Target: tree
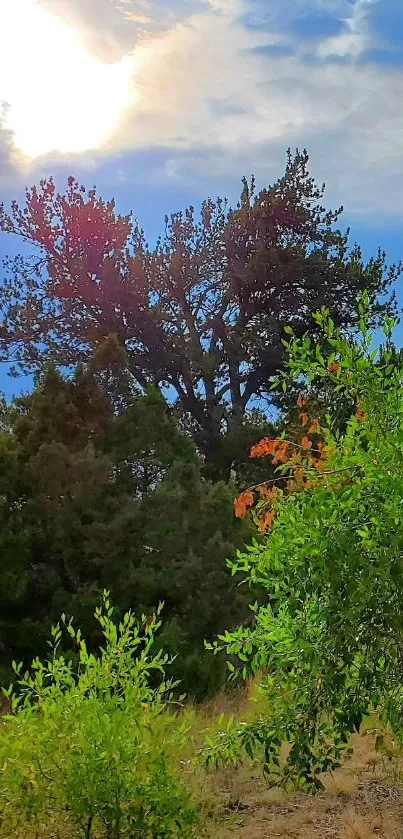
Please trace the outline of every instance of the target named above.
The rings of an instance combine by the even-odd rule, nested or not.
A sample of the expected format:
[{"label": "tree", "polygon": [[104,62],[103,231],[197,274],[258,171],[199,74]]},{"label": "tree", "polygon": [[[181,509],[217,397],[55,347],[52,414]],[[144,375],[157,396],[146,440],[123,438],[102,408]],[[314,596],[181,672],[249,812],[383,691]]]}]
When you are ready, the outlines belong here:
[{"label": "tree", "polygon": [[[239,657],[244,674],[262,672],[260,714],[240,728],[231,727],[218,744],[210,744],[208,759],[233,758],[241,745],[250,753],[264,749],[265,769],[270,776],[321,788],[321,773],[339,765],[351,733],[359,730],[363,718],[376,710],[385,726],[391,726],[396,737],[402,742],[403,654],[403,531],[401,511],[403,491],[403,358],[391,343],[392,323],[385,320],[386,343],[378,350],[368,327],[366,307],[362,307],[361,334],[356,342],[345,339],[325,310],[316,316],[329,348],[329,356],[323,355],[319,346],[306,337],[302,341],[291,337],[288,347],[290,354],[288,374],[294,381],[329,381],[355,405],[342,433],[329,415],[319,423],[304,395],[299,399],[303,422],[309,417],[301,440],[266,439],[257,444],[253,453],[276,461],[279,481],[243,492],[236,504],[240,515],[253,506],[267,536],[259,546],[256,542],[231,567],[265,588],[266,600],[261,607],[253,606],[255,620],[253,628],[240,628],[222,635],[216,647],[231,655],[230,668],[234,671],[234,655]],[[283,772],[280,764],[282,742],[291,743]]]},{"label": "tree", "polygon": [[358,245],[348,251],[348,236],[335,228],[341,211],[327,212],[321,204],[324,188],[318,188],[308,172],[308,156],[305,152],[288,155],[285,173],[277,182],[255,194],[255,184],[244,181],[240,203],[234,211],[222,199],[204,201],[199,219],[193,207],[166,218],[166,230],[153,251],[148,248],[142,229],[130,217],[117,214],[114,201],[105,201],[70,178],[65,194],[57,193],[52,177],[26,192],[25,208],[14,202],[9,213],[2,205],[0,212],[0,230],[17,235],[35,248],[33,254],[10,261],[1,294],[1,349],[3,359],[15,361],[22,369],[35,369],[44,357],[66,366],[88,358],[93,348],[113,334],[126,350],[130,372],[143,390],[151,384],[175,395],[187,425],[206,460],[209,476],[228,479],[232,462],[230,448],[225,443],[227,434],[239,432],[249,408],[268,392],[270,382],[284,362],[284,327],[290,324],[298,335],[316,330],[313,312],[326,304],[337,326],[351,327],[357,324],[357,296],[367,288],[375,314],[379,309],[376,299],[387,291],[399,271],[394,267],[385,275],[385,256],[380,252],[365,265]]},{"label": "tree", "polygon": [[157,390],[116,399],[123,390],[126,368],[121,348],[111,340],[85,365],[81,365],[73,377],[65,377],[52,365],[48,365],[37,380],[34,391],[5,408],[0,436],[0,543],[3,573],[0,600],[0,665],[5,672],[13,659],[28,658],[44,651],[50,625],[61,611],[77,616],[95,646],[99,641],[91,615],[104,587],[112,590],[117,607],[150,613],[163,601],[164,632],[161,640],[173,655],[180,653],[174,667],[188,692],[199,697],[214,690],[224,677],[222,662],[214,662],[204,649],[204,638],[212,639],[227,623],[233,626],[245,617],[248,593],[233,583],[225,562],[247,538],[249,527],[233,518],[234,486],[203,480],[200,461],[191,438],[178,429],[170,408]]}]

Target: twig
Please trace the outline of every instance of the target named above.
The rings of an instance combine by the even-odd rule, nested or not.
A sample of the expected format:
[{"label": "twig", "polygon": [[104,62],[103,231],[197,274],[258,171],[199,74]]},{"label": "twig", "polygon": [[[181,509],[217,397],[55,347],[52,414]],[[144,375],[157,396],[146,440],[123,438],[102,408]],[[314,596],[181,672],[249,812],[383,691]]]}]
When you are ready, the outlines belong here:
[{"label": "twig", "polygon": [[[315,473],[317,478],[334,474],[341,473],[352,470],[357,473],[359,472],[359,468],[351,466],[352,467],[339,468],[341,469],[328,470],[321,472]],[[282,476],[277,478],[276,478],[265,481],[262,481],[257,484],[248,487],[246,491],[251,491],[265,485],[274,483],[280,480],[288,480],[290,479]],[[304,468],[303,466],[298,468]]]},{"label": "twig", "polygon": [[91,834],[91,830],[93,818],[93,816],[90,816],[87,823],[86,830],[86,839],[90,839]]}]

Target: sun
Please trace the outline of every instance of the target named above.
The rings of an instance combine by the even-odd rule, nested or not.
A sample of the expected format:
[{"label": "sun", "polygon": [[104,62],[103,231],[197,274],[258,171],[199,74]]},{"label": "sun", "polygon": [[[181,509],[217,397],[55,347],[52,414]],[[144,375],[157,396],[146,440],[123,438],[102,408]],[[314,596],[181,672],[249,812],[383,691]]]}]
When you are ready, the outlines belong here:
[{"label": "sun", "polygon": [[86,50],[76,31],[42,8],[36,0],[0,0],[0,100],[7,104],[7,127],[13,131],[15,145],[27,157],[34,158],[53,151],[76,153],[99,148],[115,130],[124,111],[134,103],[133,81],[134,59],[126,55],[116,64],[102,64]]}]

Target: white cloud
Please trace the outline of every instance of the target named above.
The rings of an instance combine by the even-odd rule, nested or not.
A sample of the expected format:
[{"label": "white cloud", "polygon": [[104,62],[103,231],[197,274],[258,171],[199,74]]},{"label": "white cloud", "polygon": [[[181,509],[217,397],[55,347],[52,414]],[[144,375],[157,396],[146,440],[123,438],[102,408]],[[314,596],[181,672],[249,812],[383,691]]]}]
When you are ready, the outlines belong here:
[{"label": "white cloud", "polygon": [[231,4],[235,7],[239,0],[37,0],[40,6],[69,25],[78,29],[85,45],[100,61],[116,62],[133,49],[138,41],[153,32],[162,31],[184,17],[189,17],[197,6],[204,3]]},{"label": "white cloud", "polygon": [[333,56],[345,57],[349,56],[353,58],[357,57],[371,45],[373,36],[370,30],[368,18],[370,7],[376,0],[356,0],[350,14],[344,18],[344,30],[339,34],[324,39],[319,45],[317,51],[317,56],[323,59]]},{"label": "white cloud", "polygon": [[100,61],[115,62],[132,49],[137,39],[143,35],[153,21],[150,11],[152,3],[148,0],[100,0],[39,0],[40,7],[79,31],[83,43]]},{"label": "white cloud", "polygon": [[[284,157],[286,145],[305,144],[312,151],[317,170],[342,193],[338,198],[359,211],[380,207],[400,211],[401,180],[391,193],[391,172],[395,172],[399,182],[403,161],[403,148],[400,140],[403,128],[403,106],[401,98],[402,73],[398,70],[392,72],[368,65],[346,64],[308,64],[296,56],[256,55],[249,49],[272,39],[255,30],[248,31],[232,19],[230,10],[217,15],[197,15],[145,44],[136,51],[138,66],[135,83],[140,92],[140,104],[121,126],[113,144],[128,148],[162,146],[178,149],[174,155],[169,154],[166,177],[193,181],[204,176],[240,175],[244,171],[265,171]],[[236,101],[238,109],[211,110],[211,100],[223,103]],[[376,178],[377,189],[367,189],[371,179]],[[192,161],[198,161],[192,170]]]},{"label": "white cloud", "polygon": [[18,173],[21,169],[22,162],[19,154],[15,148],[14,143],[14,138],[12,133],[6,126],[8,109],[4,106],[0,108],[0,183],[3,187],[12,186],[13,182],[17,179]]},{"label": "white cloud", "polygon": [[334,56],[345,57],[358,57],[368,47],[370,42],[367,35],[360,32],[347,31],[334,36],[327,38],[318,45],[317,54],[319,58],[324,59]]},{"label": "white cloud", "polygon": [[[380,211],[400,213],[403,184],[403,107],[401,95],[403,72],[355,62],[335,63],[325,61],[329,56],[357,55],[369,35],[366,2],[359,0],[347,19],[343,40],[322,42],[321,61],[308,62],[302,53],[287,55],[253,52],[254,47],[290,42],[289,34],[244,27],[240,21],[241,13],[250,10],[250,0],[208,0],[203,9],[159,31],[137,34],[130,51],[135,68],[131,83],[131,106],[122,117],[116,131],[102,149],[104,155],[140,150],[166,149],[166,160],[140,177],[148,183],[162,179],[184,183],[197,194],[199,187],[254,171],[261,177],[276,176],[283,162],[285,146],[307,145],[318,176],[333,185],[334,201],[343,202],[351,209],[368,214]],[[91,22],[99,0],[87,0],[86,7],[91,7]],[[143,2],[141,14],[148,14],[147,4]],[[344,0],[336,5],[346,11]]]}]

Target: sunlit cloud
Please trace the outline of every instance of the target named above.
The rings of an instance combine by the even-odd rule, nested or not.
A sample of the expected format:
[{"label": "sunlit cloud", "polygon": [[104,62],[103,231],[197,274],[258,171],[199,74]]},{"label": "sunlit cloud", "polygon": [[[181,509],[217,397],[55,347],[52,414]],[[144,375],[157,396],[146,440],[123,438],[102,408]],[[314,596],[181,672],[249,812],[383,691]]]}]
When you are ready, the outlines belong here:
[{"label": "sunlit cloud", "polygon": [[80,33],[80,37],[86,49],[102,63],[113,63],[119,61],[122,56],[131,52],[136,42],[149,28],[153,28],[153,17],[150,13],[154,0],[94,0],[48,0],[39,0],[39,7]]},{"label": "sunlit cloud", "polygon": [[[277,173],[287,146],[308,146],[317,174],[333,184],[338,198],[358,212],[400,212],[403,163],[402,67],[377,63],[365,57],[379,43],[372,19],[374,9],[384,8],[393,0],[291,0],[180,0],[13,0],[0,2],[0,98],[11,103],[7,126],[14,128],[14,144],[34,159],[35,172],[53,170],[55,151],[64,152],[66,162],[73,158],[72,172],[82,165],[105,168],[110,160],[115,182],[168,183],[197,192],[207,184],[253,171],[265,178]],[[124,160],[151,159],[154,152],[155,166],[142,173]]]},{"label": "sunlit cloud", "polygon": [[42,8],[36,0],[12,0],[0,4],[0,99],[9,105],[6,126],[13,130],[15,146],[26,156],[32,158],[54,151],[75,153],[100,147],[113,134],[125,109],[134,104],[136,96],[133,80],[135,65],[133,57],[125,56],[113,64],[103,64],[86,50],[78,32]]}]

